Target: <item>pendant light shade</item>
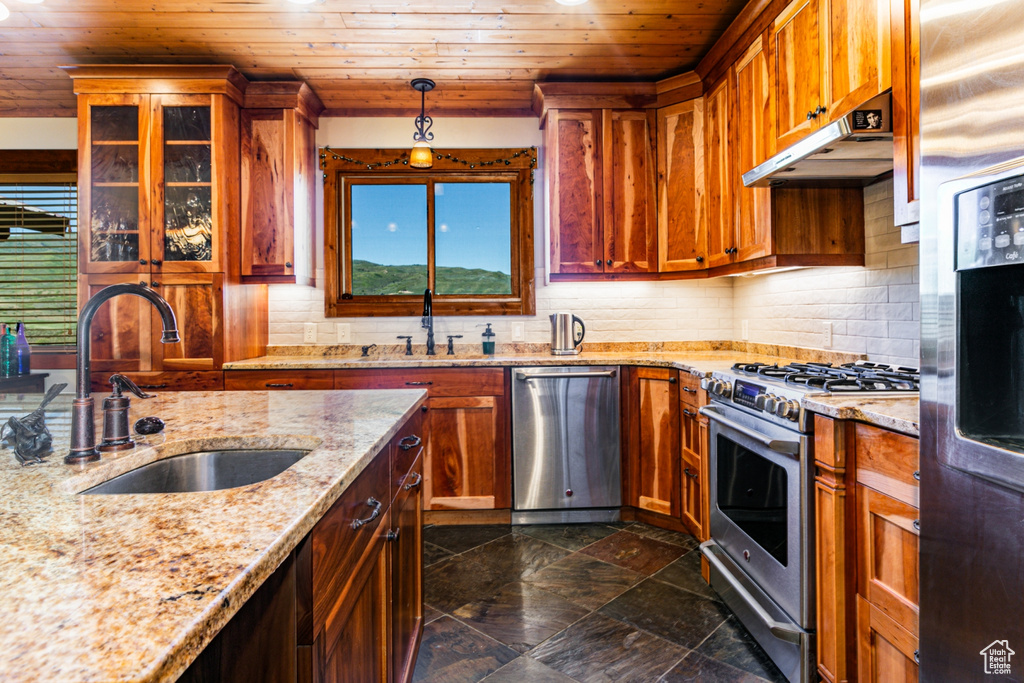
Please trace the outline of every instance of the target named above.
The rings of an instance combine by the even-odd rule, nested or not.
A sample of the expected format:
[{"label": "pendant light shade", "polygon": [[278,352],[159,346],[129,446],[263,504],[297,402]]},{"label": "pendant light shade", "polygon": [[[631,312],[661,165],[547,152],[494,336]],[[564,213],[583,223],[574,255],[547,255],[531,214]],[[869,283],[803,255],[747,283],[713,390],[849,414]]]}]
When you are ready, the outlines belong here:
[{"label": "pendant light shade", "polygon": [[421,112],[415,121],[416,131],[414,135],[414,144],[410,154],[410,166],[417,168],[432,168],[433,154],[429,143],[433,138],[433,134],[429,130],[432,125],[432,119],[425,114],[425,93],[435,88],[435,83],[431,79],[419,78],[411,81],[411,87],[421,93]]},{"label": "pendant light shade", "polygon": [[8,8],[0,1],[0,21],[7,19],[10,15]]}]

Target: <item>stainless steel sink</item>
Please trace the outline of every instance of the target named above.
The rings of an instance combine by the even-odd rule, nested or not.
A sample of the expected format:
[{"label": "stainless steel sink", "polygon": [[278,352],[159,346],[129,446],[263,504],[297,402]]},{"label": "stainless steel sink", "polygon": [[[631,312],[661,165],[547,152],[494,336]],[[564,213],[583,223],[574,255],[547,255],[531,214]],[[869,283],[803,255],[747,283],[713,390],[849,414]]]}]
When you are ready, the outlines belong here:
[{"label": "stainless steel sink", "polygon": [[206,451],[174,456],[148,464],[125,473],[82,492],[84,494],[132,494],[198,492],[220,490],[250,485],[274,477],[308,454],[309,450],[228,450]]}]

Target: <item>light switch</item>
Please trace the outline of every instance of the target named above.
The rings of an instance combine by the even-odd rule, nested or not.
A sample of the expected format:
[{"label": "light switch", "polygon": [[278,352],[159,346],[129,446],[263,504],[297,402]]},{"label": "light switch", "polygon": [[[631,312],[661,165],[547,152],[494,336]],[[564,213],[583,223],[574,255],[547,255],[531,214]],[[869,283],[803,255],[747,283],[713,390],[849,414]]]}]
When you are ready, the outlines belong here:
[{"label": "light switch", "polygon": [[316,323],[304,323],[303,343],[316,343],[317,339],[317,327]]}]

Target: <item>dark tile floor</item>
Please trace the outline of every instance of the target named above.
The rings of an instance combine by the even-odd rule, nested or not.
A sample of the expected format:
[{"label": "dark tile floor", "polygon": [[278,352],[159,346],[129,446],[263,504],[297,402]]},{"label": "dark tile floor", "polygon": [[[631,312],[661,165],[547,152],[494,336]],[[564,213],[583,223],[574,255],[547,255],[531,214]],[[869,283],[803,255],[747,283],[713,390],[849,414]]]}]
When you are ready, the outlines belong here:
[{"label": "dark tile floor", "polygon": [[429,527],[425,531],[424,565],[425,629],[413,680],[421,683],[501,683],[679,682],[683,681],[760,683],[785,680],[761,649],[702,579],[697,541],[693,537],[644,525],[626,523],[609,525]]}]

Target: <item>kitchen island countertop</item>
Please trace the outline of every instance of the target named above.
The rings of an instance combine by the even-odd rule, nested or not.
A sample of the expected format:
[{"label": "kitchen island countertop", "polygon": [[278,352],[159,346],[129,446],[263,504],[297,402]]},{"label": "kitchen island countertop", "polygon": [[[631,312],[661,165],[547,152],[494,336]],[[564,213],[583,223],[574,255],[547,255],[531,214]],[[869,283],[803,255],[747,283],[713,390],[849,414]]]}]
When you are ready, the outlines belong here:
[{"label": "kitchen island countertop", "polygon": [[[106,455],[98,462],[72,468],[61,463],[69,443],[70,396],[66,391],[46,411],[54,438],[54,451],[43,464],[20,467],[9,449],[1,450],[0,543],[5,550],[0,558],[0,679],[7,681],[166,681],[178,676],[297,545],[361,471],[425,400],[423,390],[163,393],[151,400],[132,402],[131,422],[145,415],[160,416],[167,429],[123,455]],[[216,448],[312,448],[307,456],[274,478],[248,486],[214,492],[134,495],[77,495],[81,491],[122,472],[165,456]],[[26,414],[36,406],[40,396],[0,396],[1,417]]]}]

